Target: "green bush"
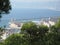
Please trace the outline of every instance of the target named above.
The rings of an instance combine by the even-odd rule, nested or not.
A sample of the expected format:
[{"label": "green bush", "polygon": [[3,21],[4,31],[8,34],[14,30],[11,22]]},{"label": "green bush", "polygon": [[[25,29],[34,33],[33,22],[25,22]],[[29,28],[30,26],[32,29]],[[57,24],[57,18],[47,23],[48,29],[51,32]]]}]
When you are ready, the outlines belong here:
[{"label": "green bush", "polygon": [[0,45],[3,45],[2,41],[1,43],[0,41]]},{"label": "green bush", "polygon": [[4,45],[28,45],[28,42],[27,37],[26,39],[24,34],[14,34],[10,36],[5,40]]},{"label": "green bush", "polygon": [[[33,45],[39,45],[44,44],[43,39],[43,38],[48,31],[50,29],[46,26],[42,25],[39,26],[32,22],[28,22],[23,25],[21,30],[28,33],[26,34],[29,34],[30,38],[29,36],[30,40],[30,44]],[[44,41],[45,41],[45,40],[44,39]],[[41,43],[40,44],[40,42],[41,42]]]},{"label": "green bush", "polygon": [[[60,45],[60,33],[58,33],[58,32],[57,29],[58,31],[57,25],[56,25],[49,27],[51,28],[50,31],[52,32],[48,32],[49,30],[49,28],[48,27],[43,25],[39,25],[39,26],[32,22],[28,22],[24,24],[23,25],[21,29],[21,32],[24,32],[19,34],[14,34],[10,36],[5,40],[4,45]],[[58,23],[57,22],[57,24],[58,24]]]}]

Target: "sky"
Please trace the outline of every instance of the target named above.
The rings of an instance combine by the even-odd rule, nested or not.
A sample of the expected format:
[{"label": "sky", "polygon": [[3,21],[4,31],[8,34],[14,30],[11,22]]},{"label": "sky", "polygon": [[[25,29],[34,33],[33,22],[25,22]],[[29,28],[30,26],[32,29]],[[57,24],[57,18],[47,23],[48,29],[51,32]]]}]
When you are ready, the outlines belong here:
[{"label": "sky", "polygon": [[10,0],[11,2],[12,8],[26,8],[39,9],[50,9],[60,11],[60,0]]}]

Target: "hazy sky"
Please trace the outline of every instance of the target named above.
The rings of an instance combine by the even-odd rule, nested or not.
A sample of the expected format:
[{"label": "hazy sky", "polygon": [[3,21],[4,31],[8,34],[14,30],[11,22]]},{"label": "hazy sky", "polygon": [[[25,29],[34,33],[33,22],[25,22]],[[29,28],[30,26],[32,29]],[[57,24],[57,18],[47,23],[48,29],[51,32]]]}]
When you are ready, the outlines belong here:
[{"label": "hazy sky", "polygon": [[12,7],[15,8],[29,8],[42,9],[49,9],[56,10],[60,10],[60,0],[11,0]]}]

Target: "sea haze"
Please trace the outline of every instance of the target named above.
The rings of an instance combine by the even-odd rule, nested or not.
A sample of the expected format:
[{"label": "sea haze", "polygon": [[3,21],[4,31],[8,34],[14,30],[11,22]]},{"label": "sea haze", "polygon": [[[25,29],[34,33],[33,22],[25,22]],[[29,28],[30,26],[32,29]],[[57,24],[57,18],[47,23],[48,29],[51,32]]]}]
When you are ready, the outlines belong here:
[{"label": "sea haze", "polygon": [[42,18],[47,17],[59,17],[60,15],[60,11],[58,11],[47,9],[12,9],[10,13],[11,14],[6,14],[2,15],[1,21],[0,24],[1,26],[2,24],[5,25],[12,19],[18,19],[16,20],[21,19],[28,19],[39,18],[44,17]]},{"label": "sea haze", "polygon": [[51,17],[60,16],[60,11],[51,10],[47,9],[14,9],[9,13],[11,14],[5,15],[4,15],[2,19],[4,20],[5,19],[12,19],[10,18],[19,19],[25,19],[36,18],[47,17]]}]

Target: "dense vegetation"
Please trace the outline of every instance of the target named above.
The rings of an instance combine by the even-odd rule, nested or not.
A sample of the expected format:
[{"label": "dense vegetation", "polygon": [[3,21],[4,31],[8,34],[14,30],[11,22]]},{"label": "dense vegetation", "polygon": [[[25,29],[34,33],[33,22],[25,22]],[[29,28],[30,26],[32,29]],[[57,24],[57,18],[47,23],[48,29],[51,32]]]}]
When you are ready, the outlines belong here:
[{"label": "dense vegetation", "polygon": [[55,25],[50,27],[51,28],[49,33],[49,27],[43,25],[39,25],[39,26],[32,22],[28,22],[24,24],[23,25],[21,29],[21,30],[20,34],[14,34],[8,37],[3,43],[5,45],[60,45],[60,24],[59,26],[60,22],[59,20]]},{"label": "dense vegetation", "polygon": [[8,0],[0,0],[0,19],[2,17],[1,14],[6,14],[4,13],[8,14],[10,12],[8,11],[12,9],[11,8],[10,1]]},{"label": "dense vegetation", "polygon": [[0,27],[0,38],[1,40],[1,36],[4,32],[5,28],[4,27]]}]

